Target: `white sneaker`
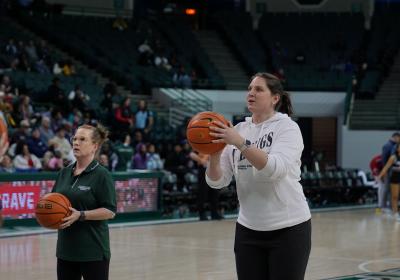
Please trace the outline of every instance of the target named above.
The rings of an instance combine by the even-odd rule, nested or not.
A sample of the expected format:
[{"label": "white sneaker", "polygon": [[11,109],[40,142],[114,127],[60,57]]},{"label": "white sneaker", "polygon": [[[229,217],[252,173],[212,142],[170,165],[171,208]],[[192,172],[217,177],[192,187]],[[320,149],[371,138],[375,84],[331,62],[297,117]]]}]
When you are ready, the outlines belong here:
[{"label": "white sneaker", "polygon": [[392,213],[391,218],[396,219],[394,220],[399,220],[400,216],[399,217],[399,213]]}]

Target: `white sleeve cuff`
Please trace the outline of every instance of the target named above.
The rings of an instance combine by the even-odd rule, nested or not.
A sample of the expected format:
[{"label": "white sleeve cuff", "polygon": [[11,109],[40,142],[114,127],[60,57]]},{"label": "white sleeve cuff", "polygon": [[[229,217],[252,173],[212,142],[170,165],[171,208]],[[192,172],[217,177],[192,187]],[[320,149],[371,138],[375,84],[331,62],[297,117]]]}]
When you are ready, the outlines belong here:
[{"label": "white sleeve cuff", "polygon": [[225,186],[223,184],[224,182],[224,176],[222,175],[220,179],[216,180],[211,180],[213,179],[209,178],[207,174],[205,174],[206,177],[206,181],[208,185],[212,188],[219,189]]},{"label": "white sleeve cuff", "polygon": [[261,170],[260,171],[264,173],[269,177],[271,177],[276,169],[276,159],[274,155],[268,155],[268,158],[267,163],[263,169]]}]

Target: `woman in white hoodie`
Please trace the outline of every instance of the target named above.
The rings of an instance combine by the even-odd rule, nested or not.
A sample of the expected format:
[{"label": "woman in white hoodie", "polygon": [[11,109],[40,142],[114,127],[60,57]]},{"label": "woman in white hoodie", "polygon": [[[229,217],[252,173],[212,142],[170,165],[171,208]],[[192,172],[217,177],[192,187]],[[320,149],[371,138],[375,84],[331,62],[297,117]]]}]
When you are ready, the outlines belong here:
[{"label": "woman in white hoodie", "polygon": [[292,107],[289,95],[284,91],[279,79],[269,73],[258,73],[252,77],[248,90],[247,106],[252,116],[233,127],[231,123],[227,126],[217,121],[210,134],[218,138],[215,143],[228,143],[223,151],[211,155],[209,165],[206,171],[206,180],[210,187],[221,188],[228,185],[235,176],[240,209],[236,226],[235,243],[234,247],[238,280],[244,280],[277,279],[288,280],[304,279],[305,272],[311,248],[311,214],[300,183],[301,165],[300,158],[304,147],[301,132],[297,124],[289,117],[292,113]]}]

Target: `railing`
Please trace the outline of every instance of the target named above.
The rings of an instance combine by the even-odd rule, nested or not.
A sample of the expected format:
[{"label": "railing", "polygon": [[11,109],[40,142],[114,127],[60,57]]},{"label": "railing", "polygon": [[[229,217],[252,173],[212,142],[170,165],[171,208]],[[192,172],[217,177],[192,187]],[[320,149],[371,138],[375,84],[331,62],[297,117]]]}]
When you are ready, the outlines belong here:
[{"label": "railing", "polygon": [[350,84],[347,90],[345,99],[344,118],[344,125],[348,125],[348,124],[350,121],[354,100],[354,96],[351,85]]},{"label": "railing", "polygon": [[165,106],[169,107],[169,124],[174,127],[181,125],[187,118],[192,116],[197,113],[203,111],[208,111],[212,110],[212,101],[207,97],[196,90],[188,89],[162,88],[158,90],[163,96],[158,95],[159,99]]},{"label": "railing", "polygon": [[81,6],[69,5],[65,5],[63,9],[63,14],[73,15],[86,16],[93,16],[110,17],[114,17],[118,16],[124,18],[131,18],[133,15],[133,11],[128,9],[121,9],[117,11],[117,10],[112,8],[94,7]]}]

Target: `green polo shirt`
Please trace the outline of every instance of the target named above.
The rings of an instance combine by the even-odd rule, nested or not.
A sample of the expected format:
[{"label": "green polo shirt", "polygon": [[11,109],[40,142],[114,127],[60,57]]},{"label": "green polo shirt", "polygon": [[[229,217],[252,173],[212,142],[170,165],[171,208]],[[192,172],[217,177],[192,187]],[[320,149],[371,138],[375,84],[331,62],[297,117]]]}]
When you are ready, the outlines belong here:
[{"label": "green polo shirt", "polygon": [[[79,211],[84,210],[90,210],[100,208],[106,208],[116,213],[116,199],[114,183],[108,170],[102,166],[94,159],[85,170],[78,176],[73,176],[73,170],[75,167],[75,163],[63,168],[59,173],[52,191],[65,195],[70,201],[73,207]],[[56,257],[68,261],[94,261],[106,259],[110,259],[111,255],[110,250],[108,224],[107,220],[102,220],[96,221],[89,220],[81,222],[79,221],[74,222],[70,227],[58,230],[58,235]]]}]

